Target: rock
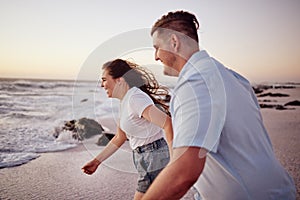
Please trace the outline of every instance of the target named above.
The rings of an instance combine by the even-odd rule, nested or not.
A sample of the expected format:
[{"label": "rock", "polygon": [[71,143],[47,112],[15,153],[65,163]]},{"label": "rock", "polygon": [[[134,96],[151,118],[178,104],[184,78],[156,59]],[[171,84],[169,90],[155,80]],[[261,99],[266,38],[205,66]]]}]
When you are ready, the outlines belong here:
[{"label": "rock", "polygon": [[75,122],[75,127],[77,134],[78,138],[75,138],[81,140],[82,140],[86,138],[89,138],[93,136],[102,134],[102,131],[104,131],[103,127],[97,122],[95,120],[86,118],[82,118]]},{"label": "rock", "polygon": [[282,105],[276,105],[275,108],[277,110],[284,110],[289,109],[287,108]]},{"label": "rock", "polygon": [[258,94],[263,92],[263,89],[262,89],[258,87],[252,87],[254,91],[255,94]]},{"label": "rock", "polygon": [[300,101],[296,100],[294,101],[289,102],[285,104],[283,105],[285,106],[300,106]]},{"label": "rock", "polygon": [[109,142],[114,136],[114,134],[110,133],[102,133],[102,134],[99,138],[96,144],[100,146],[106,146]]},{"label": "rock", "polygon": [[72,121],[67,121],[64,125],[63,130],[74,131],[75,127],[76,120],[70,120]]},{"label": "rock", "polygon": [[98,145],[104,146],[105,145],[114,137],[114,134],[110,133],[105,133],[103,128],[99,123],[92,119],[84,118],[82,118],[78,120],[72,120],[65,122],[63,127],[62,128],[58,127],[55,127],[55,131],[52,135],[58,140],[62,138],[67,138],[68,140],[71,138],[81,141],[92,137],[98,135],[100,136],[96,143]]},{"label": "rock", "polygon": [[78,120],[72,120],[65,122],[64,126],[62,128],[56,127],[55,126],[55,131],[52,135],[56,138],[58,138],[62,131],[66,131],[70,133],[74,139],[79,140],[83,140],[89,138],[93,136],[102,134],[102,133],[104,130],[102,126],[99,123],[92,119],[84,118],[82,118]]},{"label": "rock", "polygon": [[289,95],[288,94],[276,93],[272,93],[268,92],[270,93],[264,93],[256,96],[259,97],[263,97],[267,96],[274,97],[289,97]]},{"label": "rock", "polygon": [[277,100],[273,100],[263,99],[264,100],[258,99],[258,102],[277,102]]},{"label": "rock", "polygon": [[260,106],[260,108],[273,108],[277,105],[267,104],[259,104]]},{"label": "rock", "polygon": [[288,108],[283,105],[275,104],[259,104],[261,109],[266,108],[273,108],[277,110],[291,110],[294,108]]}]

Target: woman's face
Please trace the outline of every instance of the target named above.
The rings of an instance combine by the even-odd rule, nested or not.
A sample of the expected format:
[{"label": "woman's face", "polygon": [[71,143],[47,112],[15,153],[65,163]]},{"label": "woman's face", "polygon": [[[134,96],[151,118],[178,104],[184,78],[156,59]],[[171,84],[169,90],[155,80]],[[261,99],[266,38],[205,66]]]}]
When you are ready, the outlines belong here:
[{"label": "woman's face", "polygon": [[117,79],[112,79],[114,78],[110,75],[109,74],[108,70],[104,70],[102,75],[102,79],[101,88],[102,86],[105,90],[109,98],[112,98],[113,96],[113,92],[117,81],[115,80]]}]

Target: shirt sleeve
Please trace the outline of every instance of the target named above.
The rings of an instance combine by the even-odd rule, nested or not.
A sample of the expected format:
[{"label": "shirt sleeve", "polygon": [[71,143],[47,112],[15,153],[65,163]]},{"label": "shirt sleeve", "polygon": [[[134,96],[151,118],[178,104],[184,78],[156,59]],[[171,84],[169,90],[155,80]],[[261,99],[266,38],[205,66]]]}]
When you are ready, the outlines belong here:
[{"label": "shirt sleeve", "polygon": [[142,93],[139,93],[132,95],[129,101],[132,111],[140,117],[142,117],[142,114],[145,109],[150,105],[152,105],[154,104],[151,98],[145,93],[141,92]]},{"label": "shirt sleeve", "polygon": [[171,105],[174,136],[173,147],[194,146],[204,148],[209,151],[216,152],[219,142],[220,137],[224,124],[226,112],[226,96],[223,82],[218,70],[212,67],[205,71],[195,73],[179,83],[174,91],[174,96]]}]

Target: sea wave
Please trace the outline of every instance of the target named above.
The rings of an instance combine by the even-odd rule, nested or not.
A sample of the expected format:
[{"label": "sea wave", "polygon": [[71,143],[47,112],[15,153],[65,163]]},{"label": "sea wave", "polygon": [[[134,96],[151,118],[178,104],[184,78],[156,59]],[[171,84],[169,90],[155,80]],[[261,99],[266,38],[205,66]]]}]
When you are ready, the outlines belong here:
[{"label": "sea wave", "polygon": [[17,166],[28,163],[30,161],[34,159],[39,157],[40,155],[36,153],[24,153],[21,152],[17,153],[0,153],[0,168],[12,167]]},{"label": "sea wave", "polygon": [[[103,126],[111,130],[115,129],[115,124],[113,119],[113,115],[117,116],[118,110],[118,105],[110,103],[113,102],[107,98],[104,90],[95,82],[50,81],[40,80],[22,80],[0,79],[0,168],[9,167],[20,165],[28,162],[39,157],[41,153],[47,152],[60,151],[76,147],[79,143],[71,138],[67,138],[68,134],[62,134],[60,138],[56,139],[53,135],[56,127],[61,127],[67,121],[84,117],[93,118],[101,123],[104,122]],[[67,136],[62,138],[63,135]]]},{"label": "sea wave", "polygon": [[74,82],[72,81],[46,81],[28,80],[6,80],[4,81],[0,81],[2,82],[1,89],[6,89],[4,88],[10,89],[17,88],[21,89],[22,88],[26,89],[30,88],[35,89],[33,88],[47,89],[51,89],[59,87],[72,87],[74,86]]}]

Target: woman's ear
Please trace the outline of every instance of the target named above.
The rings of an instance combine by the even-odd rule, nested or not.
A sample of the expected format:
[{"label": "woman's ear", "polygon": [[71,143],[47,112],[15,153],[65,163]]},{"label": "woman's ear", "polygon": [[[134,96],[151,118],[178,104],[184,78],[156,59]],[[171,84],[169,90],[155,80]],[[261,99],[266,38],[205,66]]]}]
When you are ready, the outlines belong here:
[{"label": "woman's ear", "polygon": [[120,78],[116,78],[114,79],[115,83],[116,84],[120,84]]},{"label": "woman's ear", "polygon": [[116,78],[115,81],[116,84],[120,85],[127,82],[125,80],[123,77],[119,77],[121,78]]},{"label": "woman's ear", "polygon": [[119,80],[119,82],[124,82],[122,83],[126,82],[124,78],[122,77],[120,77]]}]

